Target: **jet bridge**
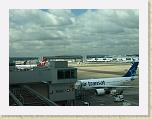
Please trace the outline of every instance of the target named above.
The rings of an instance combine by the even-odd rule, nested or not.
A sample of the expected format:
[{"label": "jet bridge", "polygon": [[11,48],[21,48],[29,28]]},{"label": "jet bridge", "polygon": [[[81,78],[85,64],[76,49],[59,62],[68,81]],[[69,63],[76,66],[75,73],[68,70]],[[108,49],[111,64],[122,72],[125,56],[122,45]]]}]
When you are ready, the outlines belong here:
[{"label": "jet bridge", "polygon": [[[46,105],[50,105],[45,102],[46,103],[37,103],[40,101],[41,102],[42,99],[40,98],[46,98],[60,105],[74,105],[75,97],[75,87],[74,87],[77,80],[77,69],[72,67],[68,67],[68,62],[64,61],[54,61],[49,63],[49,66],[42,67],[38,67],[25,70],[17,70],[12,66],[10,66],[9,79],[10,90],[12,93],[10,93],[10,97],[12,101],[15,101],[19,106],[21,101],[22,104],[22,100],[26,99],[26,97],[31,97],[30,102],[31,103],[24,103],[24,105],[31,105],[32,106],[37,104],[38,106],[39,104]],[[16,94],[14,94],[14,91],[20,91],[20,90],[24,90]],[[36,100],[39,100],[38,102],[35,102],[34,94],[36,94]],[[37,96],[40,94],[42,96]],[[31,91],[32,93],[32,94],[30,93]],[[14,95],[12,95],[13,92]],[[20,98],[19,99],[19,100],[16,99]],[[27,86],[22,86],[25,85]],[[21,88],[18,87],[23,87]],[[18,89],[16,90],[17,87]],[[34,92],[36,91],[37,93]],[[28,85],[28,89],[27,87]],[[25,96],[24,94],[25,92]]]}]

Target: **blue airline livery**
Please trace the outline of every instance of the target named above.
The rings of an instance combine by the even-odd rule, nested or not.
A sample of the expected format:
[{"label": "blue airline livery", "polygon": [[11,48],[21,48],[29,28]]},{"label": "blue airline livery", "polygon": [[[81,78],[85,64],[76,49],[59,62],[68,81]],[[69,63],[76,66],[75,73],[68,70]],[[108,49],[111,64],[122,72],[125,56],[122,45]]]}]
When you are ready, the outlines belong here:
[{"label": "blue airline livery", "polygon": [[138,67],[139,62],[134,62],[130,68],[127,72],[126,74],[121,77],[104,78],[94,79],[90,79],[78,80],[75,85],[78,89],[78,87],[81,88],[79,87],[86,89],[90,89],[95,88],[97,92],[97,93],[102,94],[104,94],[105,93],[107,89],[118,88],[133,87],[131,86],[123,86],[125,82],[131,81],[138,78],[136,77],[138,76],[134,76],[136,75],[136,71]]}]

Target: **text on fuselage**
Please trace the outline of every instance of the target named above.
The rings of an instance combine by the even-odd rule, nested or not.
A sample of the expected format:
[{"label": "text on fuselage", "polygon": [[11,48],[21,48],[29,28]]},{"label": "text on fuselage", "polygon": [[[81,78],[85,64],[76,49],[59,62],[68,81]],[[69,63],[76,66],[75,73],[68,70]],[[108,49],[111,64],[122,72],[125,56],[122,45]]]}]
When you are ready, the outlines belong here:
[{"label": "text on fuselage", "polygon": [[102,85],[105,85],[105,81],[99,81],[93,82],[90,81],[82,83],[83,86],[86,86],[88,83],[88,87],[89,86]]}]

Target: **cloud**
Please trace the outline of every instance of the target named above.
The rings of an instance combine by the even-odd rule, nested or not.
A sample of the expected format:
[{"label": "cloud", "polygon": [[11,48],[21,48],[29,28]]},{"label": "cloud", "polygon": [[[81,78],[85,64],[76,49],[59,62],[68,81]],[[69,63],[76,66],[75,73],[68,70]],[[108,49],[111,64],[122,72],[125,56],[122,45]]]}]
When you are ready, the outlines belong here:
[{"label": "cloud", "polygon": [[75,55],[98,54],[129,54],[138,53],[139,47],[139,15],[138,10],[86,10],[81,13],[81,9],[77,14],[77,11],[67,10],[36,10],[33,9],[29,10],[13,10],[13,9],[9,11],[9,19],[10,23],[9,34],[10,39],[9,42],[9,56],[31,56],[54,55]]}]

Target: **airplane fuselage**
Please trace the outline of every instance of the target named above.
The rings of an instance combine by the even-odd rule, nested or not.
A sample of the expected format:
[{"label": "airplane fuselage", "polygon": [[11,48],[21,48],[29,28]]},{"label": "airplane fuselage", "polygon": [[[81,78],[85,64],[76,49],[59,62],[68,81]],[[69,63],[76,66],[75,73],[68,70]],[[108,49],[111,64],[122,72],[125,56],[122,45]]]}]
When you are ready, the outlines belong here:
[{"label": "airplane fuselage", "polygon": [[36,67],[38,66],[35,64],[32,65],[16,65],[16,68],[19,69],[26,69]]},{"label": "airplane fuselage", "polygon": [[126,74],[121,77],[104,78],[94,79],[90,79],[78,80],[75,85],[75,88],[78,89],[84,88],[85,89],[96,89],[96,91],[98,95],[105,94],[107,89],[118,88],[122,88],[133,87],[131,86],[124,85],[125,83],[130,81],[134,79],[136,79],[137,76],[135,76],[136,72],[136,71],[138,67],[139,62],[134,62],[130,68],[127,72]]},{"label": "airplane fuselage", "polygon": [[91,79],[79,80],[78,83],[79,81],[83,89],[84,88],[97,88],[102,87],[100,88],[104,87],[102,88],[106,87],[110,87],[123,85],[124,83],[129,81],[133,78],[131,77],[116,77],[112,78],[105,78],[95,79]]}]

